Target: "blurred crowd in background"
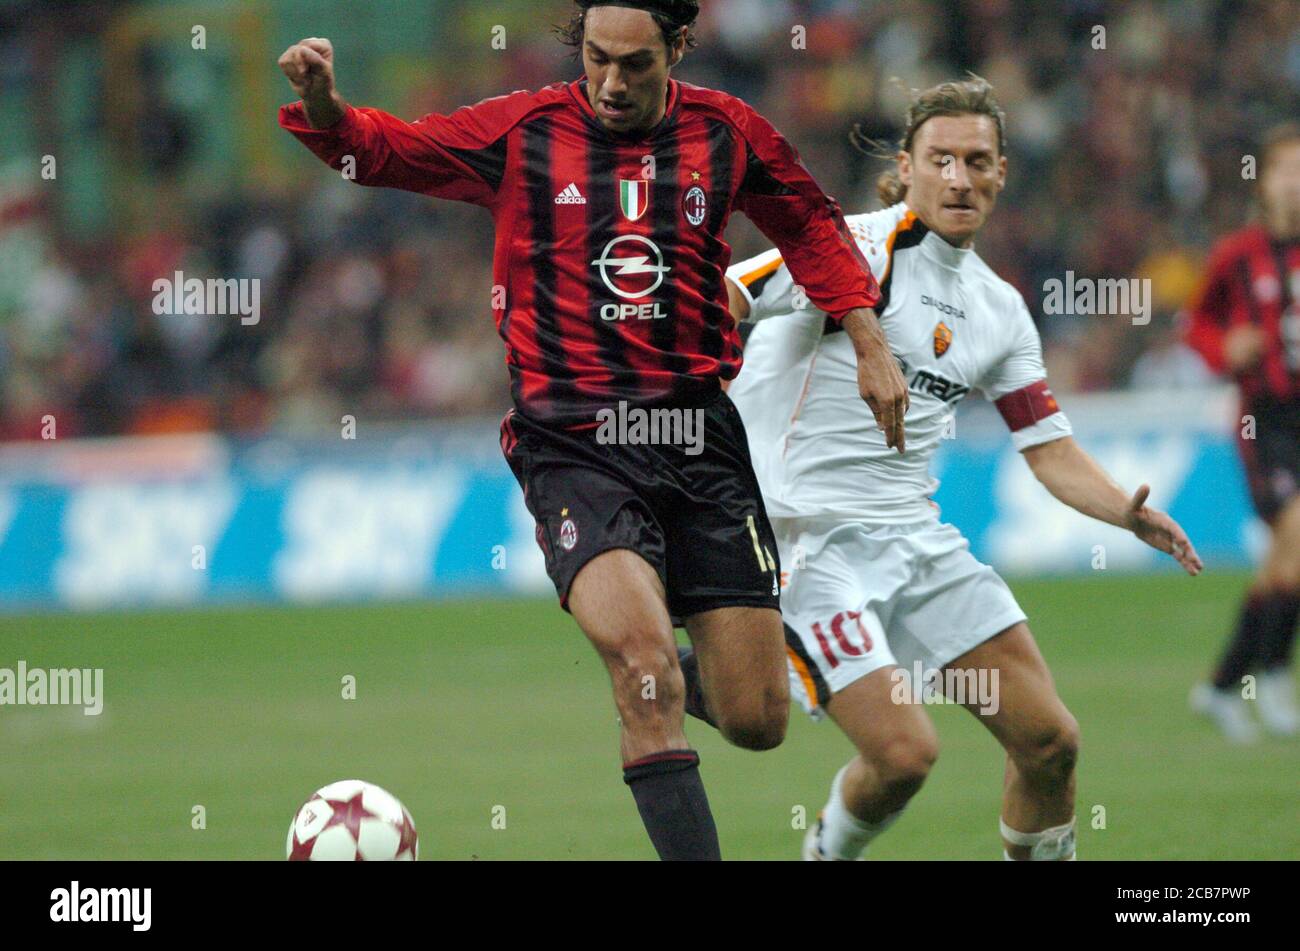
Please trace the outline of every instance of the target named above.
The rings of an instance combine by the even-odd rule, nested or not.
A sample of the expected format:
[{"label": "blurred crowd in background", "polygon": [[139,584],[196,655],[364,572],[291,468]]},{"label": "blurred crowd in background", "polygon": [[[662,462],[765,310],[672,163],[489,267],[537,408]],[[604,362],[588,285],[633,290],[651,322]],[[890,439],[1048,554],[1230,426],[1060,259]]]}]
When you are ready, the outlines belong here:
[{"label": "blurred crowd in background", "polygon": [[[189,19],[171,36],[142,41],[118,25],[139,3],[0,3],[0,91],[26,132],[0,147],[0,439],[38,439],[45,416],[57,418],[59,436],[221,429],[246,434],[301,432],[339,426],[340,415],[392,420],[495,414],[508,408],[507,376],[490,309],[492,236],[490,216],[478,209],[346,184],[275,127],[275,105],[293,97],[274,61],[301,34],[329,35],[335,41],[340,89],[349,99],[412,118],[505,92],[575,78],[581,69],[548,31],[573,9],[565,0],[401,3],[413,49],[392,52],[340,3],[279,3],[266,7],[260,44],[212,59],[201,74],[173,65],[191,51]],[[855,122],[880,141],[895,141],[911,90],[976,71],[994,84],[1009,119],[1009,188],[976,250],[1021,291],[1039,321],[1054,389],[1067,392],[1131,387],[1205,387],[1211,378],[1196,356],[1179,343],[1178,314],[1197,286],[1208,244],[1253,215],[1254,182],[1242,174],[1266,126],[1300,114],[1300,3],[1287,0],[704,0],[698,40],[675,77],[737,94],[770,118],[800,150],[814,174],[851,214],[878,208],[873,182],[885,165],[853,150],[847,136]],[[1155,297],[1152,321],[1141,327],[1122,317],[1042,316],[1045,281],[1078,278],[1148,277]],[[260,278],[260,321],[250,327],[234,316],[155,315],[153,281],[178,271],[189,277]],[[113,46],[132,42],[128,68],[138,99],[125,129],[107,104],[122,91]],[[737,260],[766,248],[766,240],[738,216],[730,234]],[[267,144],[273,160],[250,173],[236,140],[245,134]],[[233,97],[232,58],[255,63],[252,100]],[[74,186],[85,175],[101,176],[107,193],[96,216]],[[60,62],[88,56],[81,95],[70,95]],[[38,176],[45,153],[59,160],[57,179]],[[493,26],[506,24],[506,49],[493,49]],[[793,48],[793,25],[806,27],[806,49]],[[165,21],[166,3],[145,8]]]}]

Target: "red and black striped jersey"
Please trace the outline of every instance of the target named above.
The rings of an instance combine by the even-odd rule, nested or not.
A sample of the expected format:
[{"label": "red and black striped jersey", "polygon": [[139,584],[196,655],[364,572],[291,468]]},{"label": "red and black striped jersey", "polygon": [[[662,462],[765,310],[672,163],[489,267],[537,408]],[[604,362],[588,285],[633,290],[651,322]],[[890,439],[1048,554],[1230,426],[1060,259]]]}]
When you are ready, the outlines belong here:
[{"label": "red and black striped jersey", "polygon": [[279,122],[329,165],[354,172],[355,182],[475,203],[490,209],[496,225],[493,306],[518,411],[543,424],[576,428],[596,425],[596,412],[625,400],[629,406],[700,405],[739,372],[742,346],[728,310],[724,275],[732,253],[723,236],[732,210],[744,212],[776,245],[809,299],[836,318],[876,303],[879,291],[867,264],[849,235],[839,205],[815,183],[793,147],[747,104],[727,94],[670,80],[666,114],[654,129],[634,137],[607,132],[588,103],[585,78],[531,92],[518,92],[409,123],[375,109],[349,107],[341,121],[327,130],[311,129],[301,102],[280,108]]},{"label": "red and black striped jersey", "polygon": [[1188,341],[1217,373],[1227,373],[1223,342],[1227,332],[1237,325],[1254,324],[1264,332],[1268,341],[1261,364],[1238,380],[1244,398],[1250,402],[1262,397],[1283,401],[1300,398],[1300,241],[1279,241],[1260,225],[1253,225],[1222,238],[1211,251],[1205,281],[1192,305]]}]

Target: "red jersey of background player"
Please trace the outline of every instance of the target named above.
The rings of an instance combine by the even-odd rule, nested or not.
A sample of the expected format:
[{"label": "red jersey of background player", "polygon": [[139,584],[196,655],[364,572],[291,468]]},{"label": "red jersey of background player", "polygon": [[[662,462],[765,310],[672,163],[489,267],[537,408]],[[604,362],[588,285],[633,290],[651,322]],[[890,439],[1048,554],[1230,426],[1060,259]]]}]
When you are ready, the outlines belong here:
[{"label": "red jersey of background player", "polygon": [[1224,237],[1213,247],[1207,267],[1208,277],[1193,305],[1188,339],[1217,373],[1227,372],[1223,340],[1230,329],[1243,324],[1255,325],[1265,334],[1267,342],[1261,361],[1238,381],[1247,404],[1263,399],[1282,402],[1300,397],[1300,241],[1278,241],[1262,226],[1256,224]]},{"label": "red jersey of background player", "polygon": [[584,79],[531,92],[518,92],[410,123],[374,109],[350,107],[341,121],[326,130],[312,130],[301,103],[281,107],[279,123],[335,169],[351,155],[358,184],[394,187],[481,205],[491,210],[496,224],[494,282],[505,294],[493,303],[518,411],[542,423],[571,427],[595,426],[597,409],[618,404],[699,406],[739,372],[742,346],[728,310],[724,275],[732,252],[723,235],[733,208],[742,211],[775,243],[811,302],[835,318],[878,302],[878,287],[845,226],[838,204],[820,189],[787,141],[748,105],[730,95],[669,80],[666,115],[644,135],[620,136],[606,130],[589,106]]}]

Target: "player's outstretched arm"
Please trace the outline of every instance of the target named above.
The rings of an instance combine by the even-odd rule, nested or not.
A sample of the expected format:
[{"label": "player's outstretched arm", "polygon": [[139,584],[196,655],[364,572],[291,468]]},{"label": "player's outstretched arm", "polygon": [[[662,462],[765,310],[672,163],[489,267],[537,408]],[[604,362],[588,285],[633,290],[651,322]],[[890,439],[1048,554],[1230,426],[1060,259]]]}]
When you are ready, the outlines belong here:
[{"label": "player's outstretched arm", "polygon": [[1024,449],[1023,454],[1035,476],[1058,500],[1088,516],[1130,531],[1147,544],[1174,557],[1189,574],[1196,575],[1202,571],[1203,564],[1182,528],[1167,513],[1145,506],[1151,488],[1145,484],[1131,497],[1069,436]]},{"label": "player's outstretched arm", "polygon": [[910,402],[906,383],[875,315],[869,308],[851,310],[844,318],[842,324],[853,343],[857,358],[858,381],[860,394],[871,410],[890,447],[895,449],[901,454],[905,452],[905,417]]},{"label": "player's outstretched arm", "polygon": [[[868,404],[889,445],[901,454],[905,451],[905,417],[910,401],[905,381],[873,310],[859,307],[845,314],[842,325],[854,346],[857,357],[860,396]],[[807,305],[808,301],[798,302],[801,289],[793,281],[788,269],[773,251],[731,268],[726,281],[729,311],[735,322],[758,321],[779,314],[789,313]],[[748,279],[762,288],[751,305],[749,296],[740,288]]]},{"label": "player's outstretched arm", "polygon": [[319,130],[332,127],[342,119],[347,109],[346,103],[338,93],[335,86],[333,46],[328,39],[313,37],[303,39],[286,50],[279,59],[279,66],[288,79],[294,91],[303,102],[305,111],[312,128]]},{"label": "player's outstretched arm", "polygon": [[751,308],[748,301],[733,280],[727,277],[726,286],[728,297],[728,309],[734,321],[738,324],[748,321],[751,314]]},{"label": "player's outstretched arm", "polygon": [[301,101],[280,107],[279,123],[326,163],[360,185],[398,188],[436,197],[487,206],[494,204],[506,161],[505,137],[515,122],[530,108],[532,97],[522,92],[464,107],[447,116],[431,114],[411,123],[377,109],[350,106],[337,90],[335,82],[335,54],[328,38],[307,38],[286,49],[278,63]]}]

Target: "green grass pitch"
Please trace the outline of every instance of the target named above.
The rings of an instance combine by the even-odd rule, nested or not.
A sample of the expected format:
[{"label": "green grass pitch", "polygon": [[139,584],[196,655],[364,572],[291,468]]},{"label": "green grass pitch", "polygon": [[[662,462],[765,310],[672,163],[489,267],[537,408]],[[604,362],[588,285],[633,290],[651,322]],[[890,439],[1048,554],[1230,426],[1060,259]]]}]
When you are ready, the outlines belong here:
[{"label": "green grass pitch", "polygon": [[[367,607],[267,608],[81,615],[36,615],[0,618],[0,667],[104,667],[105,710],[98,719],[59,707],[0,707],[0,859],[282,859],[288,823],[302,799],[329,781],[362,777],[402,797],[418,822],[422,859],[653,859],[619,769],[616,722],[605,673],[573,622],[551,601],[467,601]],[[1268,740],[1253,749],[1232,748],[1186,710],[1187,691],[1216,655],[1248,579],[1240,575],[1110,577],[1013,583],[1065,700],[1081,722],[1083,743],[1077,788],[1081,859],[1279,859],[1300,857],[1300,741]],[[791,859],[799,852],[798,807],[814,817],[849,746],[831,723],[814,724],[797,708],[783,747],[763,754],[732,749],[700,723],[689,723],[727,858]],[[940,761],[907,815],[870,850],[875,859],[997,859],[1002,752],[975,719],[956,707],[932,707],[941,739]],[[344,676],[356,677],[356,700],[342,699]],[[191,828],[194,806],[203,806],[207,828]],[[1097,807],[1104,809],[1104,828],[1094,828]]]}]

